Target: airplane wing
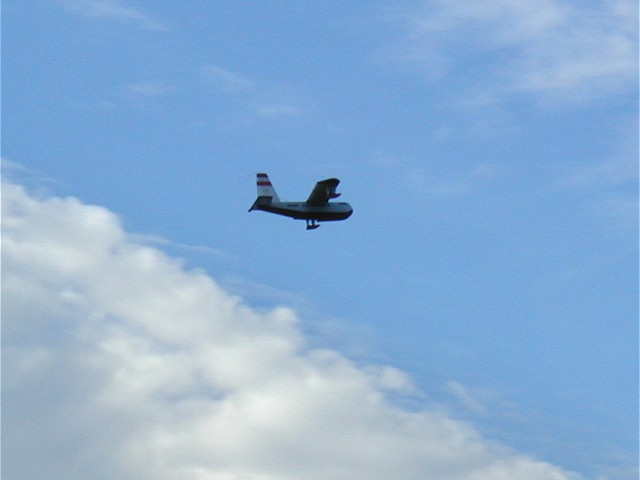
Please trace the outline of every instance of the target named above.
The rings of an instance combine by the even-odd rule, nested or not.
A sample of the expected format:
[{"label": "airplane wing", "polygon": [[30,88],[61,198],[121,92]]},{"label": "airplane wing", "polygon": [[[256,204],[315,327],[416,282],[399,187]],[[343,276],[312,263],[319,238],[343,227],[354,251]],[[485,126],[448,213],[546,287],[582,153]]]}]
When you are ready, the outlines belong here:
[{"label": "airplane wing", "polygon": [[336,198],[341,194],[335,191],[340,181],[336,178],[331,178],[317,182],[313,190],[307,200],[307,203],[312,204],[320,205],[328,203],[329,199]]}]

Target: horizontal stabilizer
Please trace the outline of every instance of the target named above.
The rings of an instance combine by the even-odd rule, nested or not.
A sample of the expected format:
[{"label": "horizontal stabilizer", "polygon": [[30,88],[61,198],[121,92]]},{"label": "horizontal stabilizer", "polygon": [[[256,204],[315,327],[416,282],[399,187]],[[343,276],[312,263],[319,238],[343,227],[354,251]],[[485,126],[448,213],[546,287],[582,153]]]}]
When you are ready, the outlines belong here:
[{"label": "horizontal stabilizer", "polygon": [[273,198],[271,197],[263,196],[259,196],[253,204],[248,211],[250,212],[261,206],[269,205],[273,202]]}]

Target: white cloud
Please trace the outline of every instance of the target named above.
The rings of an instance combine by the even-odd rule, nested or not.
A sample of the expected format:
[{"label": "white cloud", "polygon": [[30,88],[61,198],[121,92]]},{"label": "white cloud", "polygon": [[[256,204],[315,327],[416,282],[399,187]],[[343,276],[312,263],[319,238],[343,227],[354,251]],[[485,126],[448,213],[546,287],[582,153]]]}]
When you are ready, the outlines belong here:
[{"label": "white cloud", "polygon": [[140,9],[126,5],[116,0],[62,0],[62,4],[71,11],[83,17],[115,21],[133,24],[141,28],[151,30],[168,30],[164,24]]},{"label": "white cloud", "polygon": [[86,205],[73,198],[34,198],[18,185],[2,185],[3,343],[3,474],[6,478],[93,479],[136,478],[140,479],[273,480],[296,479],[450,479],[561,480],[579,477],[484,439],[473,428],[427,406],[419,412],[405,410],[390,400],[390,396],[412,395],[414,388],[406,374],[390,367],[360,367],[336,350],[313,348],[306,343],[297,313],[288,307],[259,312],[223,290],[213,279],[200,271],[186,271],[180,262],[154,248],[138,243],[124,232],[117,217],[104,208]]},{"label": "white cloud", "polygon": [[424,3],[420,9],[400,15],[406,31],[405,39],[393,52],[398,60],[413,64],[432,78],[471,76],[485,89],[494,93],[527,92],[546,95],[558,99],[574,101],[604,96],[613,92],[628,91],[635,87],[638,64],[637,53],[637,3],[630,0],[613,0],[587,5],[558,0],[546,0],[535,2],[524,0],[492,0],[484,3],[458,0],[438,0]]}]

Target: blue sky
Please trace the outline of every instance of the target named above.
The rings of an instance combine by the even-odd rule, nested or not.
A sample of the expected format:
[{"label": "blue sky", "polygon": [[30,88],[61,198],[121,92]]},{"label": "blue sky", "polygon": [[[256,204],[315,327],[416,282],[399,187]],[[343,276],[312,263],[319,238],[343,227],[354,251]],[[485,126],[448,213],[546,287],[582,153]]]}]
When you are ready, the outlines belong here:
[{"label": "blue sky", "polygon": [[[2,205],[48,205],[44,198],[75,197],[85,206],[98,205],[119,217],[104,222],[127,233],[127,245],[145,246],[181,259],[184,276],[207,272],[225,294],[263,316],[280,305],[293,310],[299,319],[298,332],[310,346],[335,351],[362,373],[373,365],[391,365],[412,379],[412,391],[389,393],[387,401],[406,412],[438,410],[488,440],[586,478],[637,479],[638,305],[638,87],[637,2],[623,0],[596,2],[494,0],[487,2],[165,2],[94,0],[3,2],[3,120],[2,153],[6,183],[27,187],[27,198],[13,193]],[[255,198],[255,172],[267,171],[281,199],[305,199],[317,180],[338,176],[343,199],[355,207],[352,218],[307,233],[303,223],[258,212],[246,213]],[[42,337],[14,336],[6,311],[3,350],[45,342]],[[3,226],[8,244],[22,236]],[[8,219],[29,209],[7,210]],[[9,311],[13,296],[2,292]],[[5,417],[15,404],[5,401]]]}]

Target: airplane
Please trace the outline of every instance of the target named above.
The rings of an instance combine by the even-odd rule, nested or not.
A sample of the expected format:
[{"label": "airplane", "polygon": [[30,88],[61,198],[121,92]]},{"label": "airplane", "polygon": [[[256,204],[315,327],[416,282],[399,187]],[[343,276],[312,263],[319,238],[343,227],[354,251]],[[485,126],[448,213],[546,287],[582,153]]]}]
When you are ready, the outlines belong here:
[{"label": "airplane", "polygon": [[330,199],[336,198],[341,195],[335,191],[340,181],[336,177],[317,182],[309,197],[306,201],[292,202],[281,202],[267,174],[263,173],[257,173],[257,199],[248,211],[260,210],[290,217],[294,219],[305,219],[307,231],[319,228],[318,222],[345,220],[353,213],[353,209],[348,203],[340,202],[329,202]]}]

